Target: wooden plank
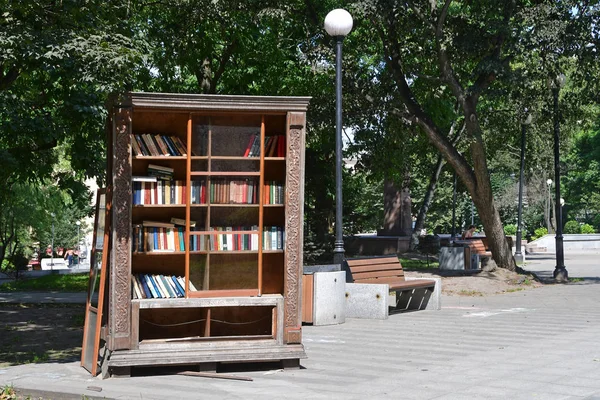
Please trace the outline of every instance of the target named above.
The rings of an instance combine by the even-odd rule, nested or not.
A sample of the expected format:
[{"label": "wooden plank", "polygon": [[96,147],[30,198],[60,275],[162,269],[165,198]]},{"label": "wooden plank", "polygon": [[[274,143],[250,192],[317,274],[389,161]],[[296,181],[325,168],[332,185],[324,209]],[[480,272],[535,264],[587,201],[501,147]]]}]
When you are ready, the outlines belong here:
[{"label": "wooden plank", "polygon": [[400,264],[400,263],[397,257],[386,257],[382,258],[362,259],[347,259],[346,261],[349,266],[362,265],[367,265],[388,264],[393,263]]},{"label": "wooden plank", "polygon": [[201,377],[220,379],[236,380],[245,381],[253,381],[253,378],[243,376],[235,375],[231,375],[219,373],[202,372],[192,371],[184,371],[176,373],[179,375]]},{"label": "wooden plank", "polygon": [[310,274],[311,275],[303,275],[302,280],[302,322],[313,323],[313,307],[314,275]]},{"label": "wooden plank", "polygon": [[350,269],[353,274],[356,273],[372,271],[381,270],[381,271],[388,270],[392,270],[403,271],[403,269],[397,264],[383,264],[381,265],[370,265],[358,266],[350,267]]},{"label": "wooden plank", "polygon": [[360,283],[369,283],[386,284],[390,285],[390,290],[407,288],[405,289],[411,289],[425,287],[435,287],[435,281],[429,280],[418,280],[402,281],[392,278],[380,278],[378,279],[370,279],[359,282]]},{"label": "wooden plank", "polygon": [[373,271],[360,273],[356,274],[352,274],[353,277],[356,283],[361,280],[372,278],[387,277],[396,277],[403,280],[405,275],[397,270],[390,270],[388,271]]}]

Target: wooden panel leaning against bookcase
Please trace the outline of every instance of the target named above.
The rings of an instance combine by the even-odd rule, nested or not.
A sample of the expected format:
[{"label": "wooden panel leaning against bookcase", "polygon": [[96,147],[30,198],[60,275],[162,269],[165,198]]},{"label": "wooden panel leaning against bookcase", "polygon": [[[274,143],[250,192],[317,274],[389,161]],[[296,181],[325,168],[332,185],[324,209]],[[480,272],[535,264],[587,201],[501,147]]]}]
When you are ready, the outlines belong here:
[{"label": "wooden panel leaning against bookcase", "polygon": [[[159,94],[153,93],[130,93],[112,110],[113,140],[114,227],[112,260],[108,347],[112,352],[109,363],[114,369],[140,365],[259,360],[298,360],[305,356],[301,342],[300,287],[301,283],[305,114],[309,98]],[[152,356],[143,356],[144,349],[152,350]],[[171,357],[174,349],[179,357]]]}]

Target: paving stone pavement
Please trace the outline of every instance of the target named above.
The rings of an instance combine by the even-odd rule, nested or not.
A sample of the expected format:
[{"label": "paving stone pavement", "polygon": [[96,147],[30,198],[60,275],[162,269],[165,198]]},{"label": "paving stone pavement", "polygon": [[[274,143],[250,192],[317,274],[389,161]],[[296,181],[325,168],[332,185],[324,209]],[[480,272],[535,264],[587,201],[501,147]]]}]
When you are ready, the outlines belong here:
[{"label": "paving stone pavement", "polygon": [[[237,374],[254,378],[251,382],[179,376],[151,376],[103,380],[91,377],[77,363],[55,364],[31,364],[0,369],[0,387],[11,383],[25,394],[42,395],[46,399],[114,398],[121,399],[374,399],[384,398],[405,399],[600,399],[600,267],[597,256],[581,256],[583,268],[579,269],[576,258],[567,265],[571,277],[586,276],[584,280],[569,284],[547,285],[541,288],[485,297],[443,297],[441,311],[420,311],[393,315],[387,320],[346,319],[343,325],[304,327],[303,340],[308,357],[299,370],[244,371]],[[555,260],[531,258],[527,265],[542,270],[553,270]],[[102,388],[101,393],[89,390],[90,385]]]}]

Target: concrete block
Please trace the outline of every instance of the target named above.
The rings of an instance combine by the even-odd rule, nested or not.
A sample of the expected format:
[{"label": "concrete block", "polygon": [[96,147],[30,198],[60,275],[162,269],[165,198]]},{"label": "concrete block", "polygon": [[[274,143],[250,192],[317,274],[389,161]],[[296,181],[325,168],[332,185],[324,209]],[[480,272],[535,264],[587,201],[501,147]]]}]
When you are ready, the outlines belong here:
[{"label": "concrete block", "polygon": [[432,291],[428,289],[419,289],[413,291],[411,300],[414,304],[409,304],[410,309],[441,310],[441,302],[442,282],[441,278],[419,277],[405,277],[405,280],[427,279],[436,281],[435,286]]},{"label": "concrete block", "polygon": [[388,294],[389,296],[389,285],[385,284],[370,284],[346,283],[346,295],[345,299],[346,309],[346,317],[351,318],[376,319],[387,319],[389,311]]},{"label": "concrete block", "polygon": [[465,248],[463,247],[441,247],[439,255],[439,270],[465,270],[465,265],[464,260]]},{"label": "concrete block", "polygon": [[326,325],[341,324],[345,322],[346,312],[345,296],[346,282],[346,274],[343,270],[333,272],[316,272],[313,274],[314,278],[313,305],[313,325]]}]

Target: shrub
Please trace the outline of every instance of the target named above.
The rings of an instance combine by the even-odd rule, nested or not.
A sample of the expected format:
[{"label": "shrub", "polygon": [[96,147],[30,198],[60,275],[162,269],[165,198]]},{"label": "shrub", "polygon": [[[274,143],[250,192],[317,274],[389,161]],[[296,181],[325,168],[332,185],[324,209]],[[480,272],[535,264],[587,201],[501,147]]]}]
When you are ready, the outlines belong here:
[{"label": "shrub", "polygon": [[581,231],[581,227],[579,223],[577,221],[571,220],[566,223],[564,227],[564,233],[567,234],[579,234]]},{"label": "shrub", "polygon": [[517,228],[516,224],[508,224],[504,226],[504,233],[509,236],[516,235],[517,229]]},{"label": "shrub", "polygon": [[536,229],[535,228],[534,234],[531,238],[532,240],[536,240],[536,239],[548,234],[548,232],[547,228],[543,227],[541,227]]},{"label": "shrub", "polygon": [[591,234],[595,233],[595,230],[593,226],[589,224],[583,224],[581,227],[581,233],[584,234]]}]

